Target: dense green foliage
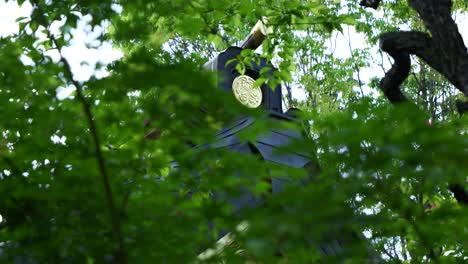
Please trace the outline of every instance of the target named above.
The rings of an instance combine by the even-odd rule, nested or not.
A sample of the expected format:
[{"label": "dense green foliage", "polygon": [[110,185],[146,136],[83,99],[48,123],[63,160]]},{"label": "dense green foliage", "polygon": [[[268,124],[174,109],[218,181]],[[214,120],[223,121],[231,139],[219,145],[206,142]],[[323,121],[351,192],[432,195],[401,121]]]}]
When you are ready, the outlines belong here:
[{"label": "dense green foliage", "polygon": [[[200,252],[213,245],[219,230],[235,231],[241,219],[250,223],[247,230],[236,234],[236,244],[246,252],[238,255],[232,247],[208,261],[275,263],[307,263],[311,262],[332,263],[340,260],[322,255],[315,246],[335,235],[356,234],[367,238],[368,244],[350,245],[347,260],[353,264],[369,260],[369,251],[389,262],[428,262],[461,263],[468,258],[468,210],[457,203],[448,189],[449,183],[464,183],[468,174],[467,117],[455,116],[453,102],[458,95],[444,79],[422,63],[415,67],[404,88],[418,105],[392,106],[378,95],[377,79],[368,83],[360,78],[359,71],[372,63],[368,59],[380,33],[401,27],[408,21],[413,28],[423,28],[422,23],[404,1],[390,1],[382,7],[390,15],[383,18],[358,6],[358,1],[341,4],[337,1],[271,0],[109,1],[56,1],[34,0],[31,17],[19,18],[19,33],[0,39],[0,128],[2,135],[0,146],[0,262],[9,264],[19,257],[45,263],[195,263]],[[279,167],[251,156],[190,148],[191,144],[209,142],[215,132],[242,113],[261,117],[261,111],[246,109],[217,88],[212,73],[203,71],[201,65],[221,50],[242,40],[258,19],[265,16],[274,30],[262,47],[263,56],[273,61],[279,71],[268,82],[301,89],[306,95],[304,99],[285,98],[286,105],[302,109],[304,123],[310,124],[308,139],[288,147],[317,157],[317,167],[302,170]],[[91,14],[90,26],[110,25],[93,46],[109,40],[124,53],[124,57],[106,66],[109,76],[77,82],[66,58],[51,53],[71,45],[73,31],[79,18]],[[236,193],[246,188],[267,200],[264,207],[246,211],[235,217],[228,201],[209,199],[217,191]],[[337,34],[348,34],[348,25],[366,35],[369,46],[352,49],[351,58],[340,58],[327,48],[327,43]],[[293,185],[277,195],[269,195],[265,175],[304,178],[313,174],[312,180],[300,186]],[[276,123],[260,122],[244,135],[247,141]],[[76,92],[64,99],[57,98],[57,88],[74,87]],[[143,137],[156,127],[162,132],[159,140],[150,141]],[[458,13],[466,13],[466,1],[455,1]],[[171,161],[178,161],[178,170],[171,169]],[[34,63],[24,63],[24,55]]]}]

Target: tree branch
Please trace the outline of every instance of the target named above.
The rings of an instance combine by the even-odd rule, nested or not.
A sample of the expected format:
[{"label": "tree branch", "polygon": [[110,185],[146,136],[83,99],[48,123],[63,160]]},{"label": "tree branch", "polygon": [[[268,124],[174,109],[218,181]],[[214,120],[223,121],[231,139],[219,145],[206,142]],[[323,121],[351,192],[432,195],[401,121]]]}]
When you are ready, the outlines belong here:
[{"label": "tree branch", "polygon": [[421,58],[427,63],[443,75],[459,90],[466,96],[468,96],[468,53],[462,37],[459,32],[457,25],[451,16],[452,0],[407,0],[410,6],[417,11],[431,35],[430,47],[433,53],[431,57],[426,59]]},{"label": "tree branch", "polygon": [[47,20],[39,5],[38,1],[32,1],[33,7],[42,23],[38,23],[46,28],[48,38],[50,39],[59,53],[61,62],[63,63],[64,73],[69,82],[70,82],[75,86],[78,100],[81,104],[86,117],[89,128],[91,132],[94,144],[94,148],[96,152],[96,158],[99,170],[102,180],[110,214],[113,232],[118,244],[116,251],[116,258],[115,263],[127,263],[127,258],[126,251],[124,247],[123,237],[121,229],[121,223],[119,215],[116,209],[113,197],[109,178],[105,164],[105,160],[101,148],[101,144],[96,124],[94,120],[90,105],[83,94],[83,88],[80,83],[73,79],[73,74],[69,62],[63,55],[62,48],[53,34],[51,34]]},{"label": "tree branch", "polygon": [[361,0],[360,2],[360,6],[374,8],[372,9],[377,9],[381,1],[382,0]]},{"label": "tree branch", "polygon": [[391,68],[382,79],[380,83],[380,87],[388,99],[393,103],[408,101],[401,91],[400,86],[408,76],[410,71],[411,62],[409,54],[413,54],[417,53],[421,58],[430,58],[431,54],[427,46],[427,44],[430,39],[426,33],[409,31],[410,32],[390,32],[382,34],[379,41],[380,48],[391,56],[395,60]]},{"label": "tree branch", "polygon": [[468,191],[466,191],[464,187],[458,184],[453,184],[449,186],[449,190],[453,193],[455,197],[458,202],[464,204],[464,205],[468,205]]},{"label": "tree branch", "polygon": [[[408,4],[418,13],[427,28],[431,34],[413,31],[407,32],[391,32],[382,34],[380,38],[380,48],[392,56],[394,60],[392,67],[385,75],[380,82],[380,86],[387,98],[393,103],[403,102],[407,100],[401,91],[400,86],[407,77],[409,73],[411,61],[409,55],[414,54],[440,73],[451,83],[466,96],[468,96],[468,56],[467,49],[459,32],[456,24],[451,16],[452,0],[407,0]],[[450,189],[454,194],[458,202],[468,205],[468,193],[462,185],[451,185]],[[362,0],[359,5],[367,7],[377,8],[381,0]],[[457,108],[460,114],[468,110],[468,103],[457,102]]]},{"label": "tree branch", "polygon": [[77,81],[73,79],[73,75],[69,64],[62,54],[62,53],[55,38],[48,32],[49,35],[60,54],[60,61],[63,63],[65,71],[65,75],[67,75],[68,79],[76,88],[78,101],[80,102],[83,108],[92,136],[96,153],[96,157],[100,174],[102,179],[106,198],[111,216],[112,225],[118,244],[118,248],[116,254],[118,258],[117,263],[127,263],[126,257],[126,253],[124,248],[123,237],[121,229],[121,221],[114,202],[110,181],[105,164],[105,160],[101,148],[101,144],[96,124],[94,120],[90,105],[87,101],[83,93],[83,87]]},{"label": "tree branch", "polygon": [[468,112],[468,101],[464,102],[460,100],[456,100],[456,107],[459,114],[462,115],[467,112]]}]

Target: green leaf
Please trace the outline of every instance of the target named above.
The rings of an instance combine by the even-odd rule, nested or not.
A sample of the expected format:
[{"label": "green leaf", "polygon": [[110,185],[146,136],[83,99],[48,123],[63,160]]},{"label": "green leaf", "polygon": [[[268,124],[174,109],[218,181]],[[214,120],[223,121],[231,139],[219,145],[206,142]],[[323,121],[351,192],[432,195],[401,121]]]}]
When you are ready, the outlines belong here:
[{"label": "green leaf", "polygon": [[235,68],[241,75],[245,74],[245,66],[242,62],[238,62],[240,63],[236,64]]}]

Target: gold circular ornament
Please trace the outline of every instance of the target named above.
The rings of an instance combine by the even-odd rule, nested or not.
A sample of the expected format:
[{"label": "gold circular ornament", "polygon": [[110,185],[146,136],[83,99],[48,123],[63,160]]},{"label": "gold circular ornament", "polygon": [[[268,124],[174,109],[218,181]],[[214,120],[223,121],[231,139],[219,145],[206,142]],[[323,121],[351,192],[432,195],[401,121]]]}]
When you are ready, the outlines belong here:
[{"label": "gold circular ornament", "polygon": [[246,107],[253,108],[260,106],[262,99],[262,93],[260,87],[254,87],[254,79],[246,75],[240,75],[234,79],[232,84],[232,88],[235,98]]}]

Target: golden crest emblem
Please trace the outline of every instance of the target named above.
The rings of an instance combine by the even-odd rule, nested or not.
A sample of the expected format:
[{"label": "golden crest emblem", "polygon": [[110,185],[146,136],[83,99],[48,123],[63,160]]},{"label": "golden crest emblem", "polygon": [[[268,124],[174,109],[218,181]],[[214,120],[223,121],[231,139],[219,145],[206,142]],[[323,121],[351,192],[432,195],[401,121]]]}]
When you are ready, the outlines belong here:
[{"label": "golden crest emblem", "polygon": [[260,106],[262,99],[262,93],[260,87],[254,87],[254,79],[246,75],[240,75],[234,79],[232,84],[232,88],[235,98],[246,107],[253,108]]}]

